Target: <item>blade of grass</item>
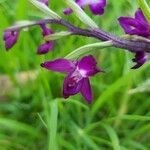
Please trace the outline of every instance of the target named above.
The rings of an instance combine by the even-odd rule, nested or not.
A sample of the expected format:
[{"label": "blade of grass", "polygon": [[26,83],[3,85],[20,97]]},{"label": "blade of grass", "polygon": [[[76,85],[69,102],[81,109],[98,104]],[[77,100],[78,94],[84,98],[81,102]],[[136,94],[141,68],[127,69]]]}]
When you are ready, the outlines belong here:
[{"label": "blade of grass", "polygon": [[93,105],[92,108],[91,113],[92,111],[92,116],[96,115],[95,114],[98,110],[99,109],[100,109],[109,98],[110,97],[119,90],[120,90],[121,87],[126,84],[131,77],[131,73],[132,75],[131,71],[129,74],[125,75],[124,76],[120,78],[111,85],[107,88],[109,89],[106,89],[106,91],[102,93]]},{"label": "blade of grass", "polygon": [[13,131],[14,131],[18,132],[16,131],[23,132],[29,134],[30,134],[30,136],[36,137],[40,137],[42,136],[40,132],[39,134],[39,131],[34,128],[33,127],[28,125],[24,123],[9,119],[5,118],[0,118],[0,126],[2,126],[4,128],[9,129]]},{"label": "blade of grass", "polygon": [[53,150],[51,149],[56,150],[57,150],[57,144],[56,140],[57,142],[57,136],[56,138],[57,134],[57,125],[58,111],[58,104],[57,100],[53,100],[50,104],[50,111],[51,109],[50,115],[50,119],[49,130],[50,128],[49,133],[50,131],[49,136],[49,150]]},{"label": "blade of grass", "polygon": [[101,126],[105,129],[109,136],[112,142],[113,149],[116,150],[121,150],[121,148],[118,136],[117,135],[117,134],[113,128],[107,124],[101,123]]}]

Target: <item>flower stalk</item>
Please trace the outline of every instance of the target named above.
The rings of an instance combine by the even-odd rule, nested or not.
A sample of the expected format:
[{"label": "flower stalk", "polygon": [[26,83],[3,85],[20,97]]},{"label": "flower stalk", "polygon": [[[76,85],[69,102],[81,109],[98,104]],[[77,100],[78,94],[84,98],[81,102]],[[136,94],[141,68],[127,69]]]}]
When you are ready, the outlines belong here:
[{"label": "flower stalk", "polygon": [[150,42],[147,40],[141,39],[140,37],[135,39],[133,38],[127,38],[119,37],[111,33],[104,31],[100,29],[86,29],[80,28],[63,19],[42,19],[44,20],[35,21],[35,22],[23,25],[23,24],[15,26],[13,26],[5,30],[12,30],[12,31],[16,30],[20,30],[24,28],[26,28],[37,25],[44,24],[42,23],[49,24],[58,24],[63,26],[67,28],[70,33],[70,35],[78,35],[87,37],[91,37],[102,41],[112,41],[113,44],[111,45],[114,47],[123,49],[136,52],[139,51],[143,51],[150,52]]},{"label": "flower stalk", "polygon": [[48,41],[51,40],[55,40],[68,36],[72,34],[72,32],[66,31],[63,31],[56,33],[46,36],[45,36],[44,40]]},{"label": "flower stalk", "polygon": [[111,47],[113,45],[112,41],[107,41],[105,42],[99,42],[91,44],[85,45],[73,51],[64,58],[69,59],[75,59],[83,55],[84,54],[85,54],[96,49],[100,50],[104,48]]},{"label": "flower stalk", "polygon": [[45,13],[45,14],[51,18],[56,19],[61,19],[61,17],[56,13],[49,8],[48,9],[47,5],[44,5],[46,4],[36,0],[29,0],[29,2],[30,2],[40,10]]},{"label": "flower stalk", "polygon": [[72,0],[64,0],[67,5],[74,11],[76,15],[83,23],[87,25],[91,28],[98,28],[97,24],[82,10],[79,6],[80,5],[78,5]]}]

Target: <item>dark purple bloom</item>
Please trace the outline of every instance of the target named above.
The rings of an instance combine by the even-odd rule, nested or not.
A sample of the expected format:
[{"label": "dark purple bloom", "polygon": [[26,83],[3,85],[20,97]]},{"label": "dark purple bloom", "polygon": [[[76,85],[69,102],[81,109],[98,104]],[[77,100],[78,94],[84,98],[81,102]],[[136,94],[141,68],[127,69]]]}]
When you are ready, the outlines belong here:
[{"label": "dark purple bloom", "polygon": [[19,34],[19,32],[17,31],[13,31],[7,30],[4,32],[3,39],[5,42],[5,46],[6,50],[8,50],[13,47],[13,45],[17,42]]},{"label": "dark purple bloom", "polygon": [[140,67],[148,60],[148,56],[144,54],[146,53],[143,51],[138,51],[140,52],[136,52],[135,57],[133,60],[133,62],[136,62],[135,66],[132,67],[132,69],[136,69]]},{"label": "dark purple bloom", "polygon": [[45,54],[49,52],[49,51],[53,49],[54,45],[54,42],[52,41],[48,42],[45,42],[47,43],[41,44],[38,48],[38,52],[36,53],[41,54]]},{"label": "dark purple bloom", "polygon": [[72,9],[68,8],[67,8],[62,12],[66,15],[70,15],[73,11]]},{"label": "dark purple bloom", "polygon": [[125,32],[126,33],[132,35],[137,35],[145,37],[149,37],[150,35],[150,25],[143,14],[143,12],[139,9],[138,9],[135,14],[135,17],[134,18],[130,17],[120,17],[119,20],[120,25],[122,26]]},{"label": "dark purple bloom", "polygon": [[[44,54],[49,52],[49,51],[53,49],[54,45],[54,41],[46,41],[45,43],[40,45],[38,48],[38,52],[36,53],[40,54]],[[45,24],[42,24],[40,25],[43,31],[42,35],[43,33],[43,37],[54,33],[53,32],[51,29],[47,28]]]},{"label": "dark purple bloom", "polygon": [[[134,18],[128,17],[121,17],[118,19],[120,24],[124,30],[126,34],[135,35],[146,37],[149,37],[150,35],[150,25],[146,19],[143,13],[140,9],[138,9],[135,14],[135,17]],[[144,51],[140,51],[135,53],[135,58],[132,60],[137,64],[131,68],[133,69],[136,69],[142,66],[148,59],[148,57]]]},{"label": "dark purple bloom", "polygon": [[[95,15],[102,15],[104,13],[104,9],[106,5],[106,0],[76,0],[76,2],[83,10],[84,8],[84,7],[88,5],[90,8],[91,12]],[[68,8],[64,10],[64,14],[68,15],[72,13],[73,11],[69,8]]]},{"label": "dark purple bloom", "polygon": [[93,56],[91,55],[90,55],[82,58],[81,60],[77,61],[70,61],[66,59],[61,58],[53,61],[49,61],[42,64],[41,66],[49,70],[65,73],[67,73],[67,75],[64,81],[63,88],[63,96],[64,98],[68,98],[69,96],[74,95],[80,92],[83,95],[87,102],[92,102],[93,96],[93,95],[90,84],[89,77],[93,76],[102,70],[97,67],[97,63]]}]

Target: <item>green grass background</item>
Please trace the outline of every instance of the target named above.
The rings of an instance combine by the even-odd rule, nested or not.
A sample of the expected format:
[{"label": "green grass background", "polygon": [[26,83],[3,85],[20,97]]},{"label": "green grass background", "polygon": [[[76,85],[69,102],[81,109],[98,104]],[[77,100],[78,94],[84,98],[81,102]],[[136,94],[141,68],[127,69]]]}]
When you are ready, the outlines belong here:
[{"label": "green grass background", "polygon": [[[0,92],[0,150],[102,150],[150,150],[150,103],[150,69],[149,71],[150,63],[149,62],[137,70],[129,70],[133,64],[131,60],[134,56],[127,51],[119,49],[111,48],[95,51],[91,53],[96,56],[98,63],[107,73],[96,75],[98,76],[92,78],[91,83],[93,87],[94,95],[94,100],[91,105],[87,104],[80,95],[74,96],[67,100],[61,99],[61,91],[64,75],[58,73],[50,72],[41,68],[39,64],[43,61],[65,56],[70,52],[80,46],[98,41],[90,38],[70,36],[57,41],[54,50],[45,56],[40,56],[36,55],[36,51],[37,47],[41,41],[41,32],[39,28],[35,27],[21,33],[17,44],[8,52],[5,51],[2,39],[3,30],[18,20],[33,20],[41,18],[42,14],[27,2],[27,0],[0,0]],[[102,29],[109,31],[117,35],[122,35],[123,31],[119,26],[117,19],[120,16],[133,15],[138,6],[136,0],[108,0],[108,5],[103,16],[92,17]],[[85,27],[74,15],[67,17],[63,15],[62,10],[66,6],[63,1],[51,0],[50,7],[69,21],[80,27]],[[56,31],[60,31],[66,29],[59,26],[52,25],[52,28]],[[28,79],[27,72],[31,72],[32,79]]]}]

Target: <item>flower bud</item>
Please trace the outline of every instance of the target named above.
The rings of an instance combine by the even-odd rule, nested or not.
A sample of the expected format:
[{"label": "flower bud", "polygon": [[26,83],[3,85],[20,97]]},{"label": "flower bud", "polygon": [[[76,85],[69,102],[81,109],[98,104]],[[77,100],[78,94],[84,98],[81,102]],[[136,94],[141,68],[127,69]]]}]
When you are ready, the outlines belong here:
[{"label": "flower bud", "polygon": [[5,46],[6,50],[8,50],[13,47],[14,44],[16,43],[18,39],[19,33],[18,31],[11,31],[7,30],[4,32],[3,39],[5,42]]}]

